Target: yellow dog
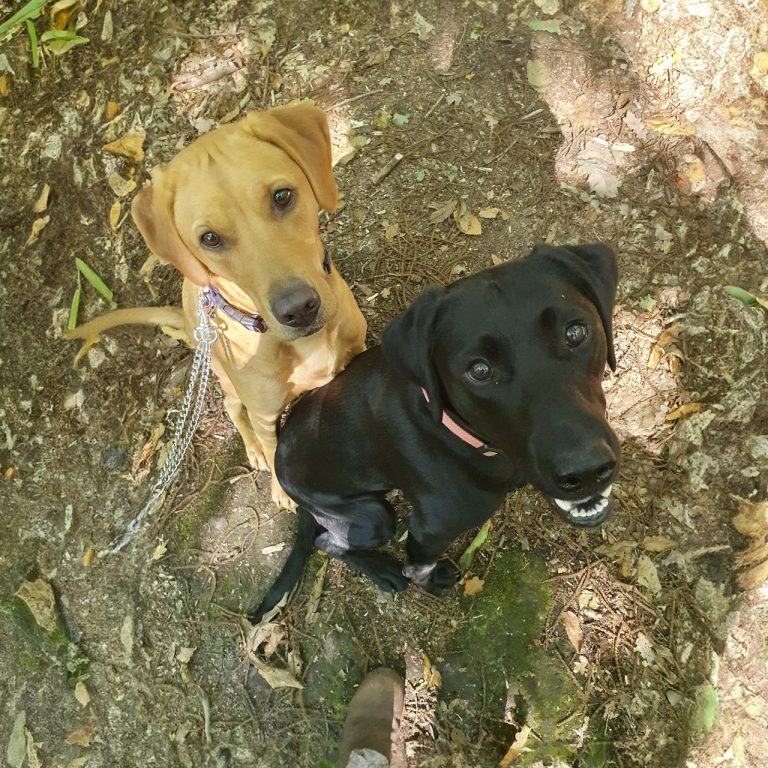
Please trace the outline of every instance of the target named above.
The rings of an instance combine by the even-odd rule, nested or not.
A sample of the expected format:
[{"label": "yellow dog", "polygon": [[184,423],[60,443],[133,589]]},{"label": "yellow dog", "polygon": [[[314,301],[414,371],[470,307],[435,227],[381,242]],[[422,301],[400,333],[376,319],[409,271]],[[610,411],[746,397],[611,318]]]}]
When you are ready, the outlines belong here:
[{"label": "yellow dog", "polygon": [[85,340],[84,349],[96,342],[103,331],[124,324],[156,324],[185,330],[192,339],[200,290],[209,289],[217,307],[214,321],[221,334],[213,349],[212,367],[222,383],[228,413],[243,439],[251,465],[272,471],[272,498],[280,507],[291,505],[274,477],[275,424],[286,405],[303,392],[325,384],[364,348],[366,323],[348,287],[330,261],[319,234],[318,209],[336,210],[337,188],[332,171],[329,132],[324,112],[310,103],[302,103],[249,114],[239,122],[219,128],[197,139],[166,165],[157,168],[133,201],[132,215],[149,248],[161,260],[171,264],[183,274],[182,307],[154,307],[117,310],[78,327],[67,336]]}]

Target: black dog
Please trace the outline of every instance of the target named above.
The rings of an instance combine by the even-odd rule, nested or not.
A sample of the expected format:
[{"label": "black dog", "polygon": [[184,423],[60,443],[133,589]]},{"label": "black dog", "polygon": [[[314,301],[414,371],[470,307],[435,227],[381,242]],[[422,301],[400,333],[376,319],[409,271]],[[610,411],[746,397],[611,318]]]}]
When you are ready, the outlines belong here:
[{"label": "black dog", "polygon": [[[296,584],[308,555],[317,547],[362,572],[385,591],[403,590],[410,581],[437,595],[455,583],[459,574],[447,560],[437,560],[460,534],[483,523],[499,508],[507,491],[528,482],[545,494],[558,514],[576,526],[597,526],[608,516],[610,487],[619,463],[619,442],[605,420],[605,401],[601,385],[606,362],[615,369],[611,320],[617,282],[616,258],[607,246],[598,244],[566,247],[539,246],[528,257],[485,270],[444,288],[429,288],[383,331],[381,346],[362,353],[330,383],[305,395],[294,407],[280,433],[275,467],[282,487],[298,505],[299,528],[295,545],[280,575],[251,618],[256,622]],[[384,495],[397,486],[414,506],[408,522],[405,565],[375,549],[393,537],[395,516]]]}]

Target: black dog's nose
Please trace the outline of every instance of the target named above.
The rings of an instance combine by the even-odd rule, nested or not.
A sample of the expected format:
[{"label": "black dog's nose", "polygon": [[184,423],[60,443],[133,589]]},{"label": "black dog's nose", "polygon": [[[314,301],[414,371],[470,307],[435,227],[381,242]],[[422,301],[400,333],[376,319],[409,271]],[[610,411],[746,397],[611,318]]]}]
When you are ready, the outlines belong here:
[{"label": "black dog's nose", "polygon": [[556,485],[566,493],[571,494],[581,491],[592,494],[610,482],[617,468],[617,462],[609,446],[603,444],[577,456],[572,454],[569,461],[562,463],[556,467],[553,479]]},{"label": "black dog's nose", "polygon": [[298,287],[293,287],[278,295],[271,303],[271,308],[275,317],[281,324],[294,328],[303,328],[311,325],[317,316],[321,301],[317,292],[310,285],[304,284]]}]

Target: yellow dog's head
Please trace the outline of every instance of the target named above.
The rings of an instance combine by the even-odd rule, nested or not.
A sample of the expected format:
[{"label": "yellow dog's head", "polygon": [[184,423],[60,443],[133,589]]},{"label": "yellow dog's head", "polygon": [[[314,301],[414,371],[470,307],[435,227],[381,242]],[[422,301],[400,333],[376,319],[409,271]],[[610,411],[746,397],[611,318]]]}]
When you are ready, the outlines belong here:
[{"label": "yellow dog's head", "polygon": [[175,266],[185,277],[203,288],[212,283],[240,312],[262,315],[271,332],[288,341],[316,332],[336,310],[336,298],[328,285],[331,271],[318,230],[318,209],[336,210],[337,189],[332,171],[329,133],[325,113],[306,101],[293,105],[249,114],[239,122],[219,128],[193,142],[168,163],[153,170],[151,181],[142,188],[133,201],[132,215],[148,246],[158,258]]}]

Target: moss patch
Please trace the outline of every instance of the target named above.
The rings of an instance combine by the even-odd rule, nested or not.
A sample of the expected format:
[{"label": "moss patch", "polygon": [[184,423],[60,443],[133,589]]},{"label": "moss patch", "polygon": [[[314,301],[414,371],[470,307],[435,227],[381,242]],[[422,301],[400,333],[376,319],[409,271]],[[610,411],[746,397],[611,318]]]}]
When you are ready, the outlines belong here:
[{"label": "moss patch", "polygon": [[505,706],[512,706],[517,723],[527,723],[541,738],[540,742],[533,740],[534,751],[526,755],[525,762],[571,755],[572,727],[557,725],[578,707],[577,691],[558,658],[537,645],[551,601],[546,569],[541,558],[519,552],[505,552],[495,559],[482,592],[467,609],[472,611],[468,621],[455,636],[454,650],[445,666],[443,695],[447,698],[463,698],[487,713],[487,727],[496,732],[503,744],[509,737],[503,722]]}]

